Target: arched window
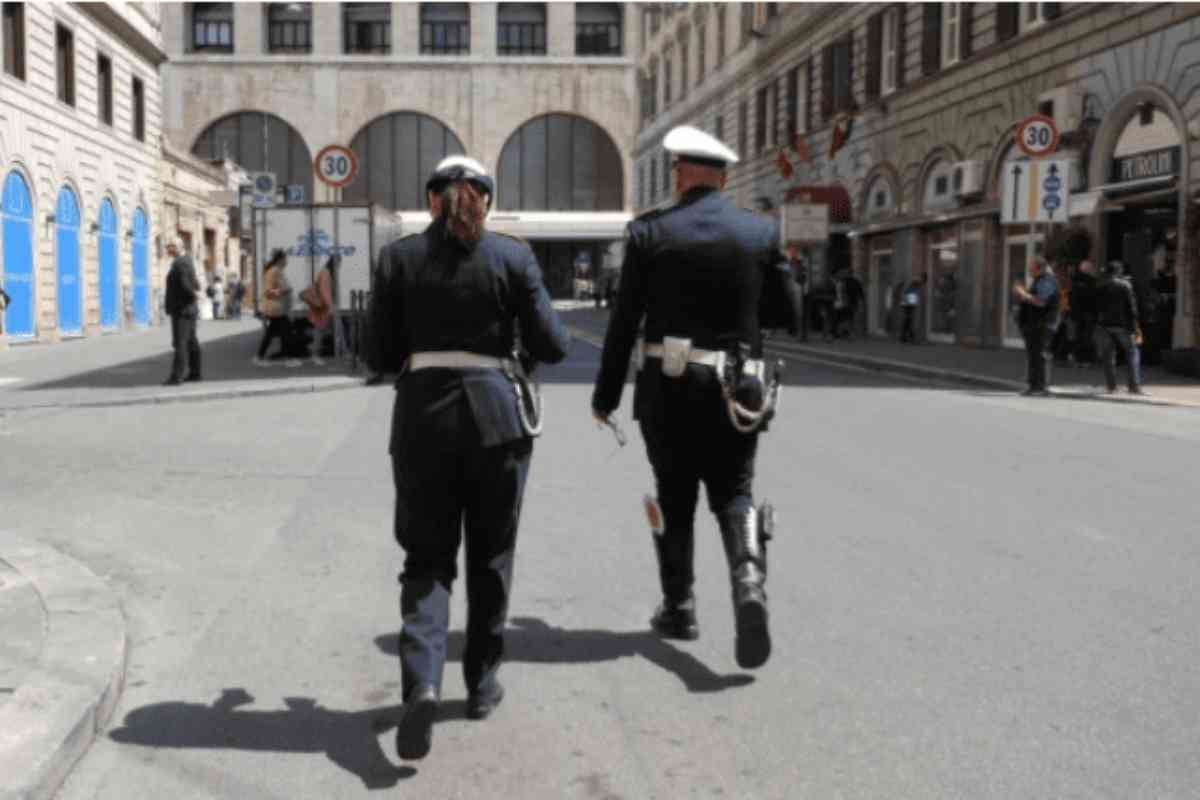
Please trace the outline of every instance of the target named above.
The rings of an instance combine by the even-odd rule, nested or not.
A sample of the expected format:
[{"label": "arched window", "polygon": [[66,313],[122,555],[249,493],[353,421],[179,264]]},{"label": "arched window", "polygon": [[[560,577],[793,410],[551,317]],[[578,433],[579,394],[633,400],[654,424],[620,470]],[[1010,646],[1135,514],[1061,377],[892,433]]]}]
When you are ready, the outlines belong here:
[{"label": "arched window", "polygon": [[280,117],[261,112],[247,111],[229,115],[213,123],[200,134],[192,150],[194,155],[207,160],[230,159],[249,172],[265,171],[275,173],[277,185],[303,185],[305,199],[311,201],[313,194],[313,177],[312,156],[299,133]]},{"label": "arched window", "polygon": [[428,208],[424,190],[425,182],[439,161],[448,155],[465,153],[465,149],[459,139],[450,129],[434,118],[414,112],[395,112],[378,118],[361,129],[351,141],[351,148],[359,158],[359,168],[356,179],[343,189],[344,200],[368,201],[396,210],[411,210]]},{"label": "arched window", "polygon": [[623,164],[617,148],[606,132],[596,124],[582,117],[564,114],[549,114],[531,120],[519,128],[508,140],[501,153],[497,178],[499,208],[512,210],[589,211],[623,209]]}]

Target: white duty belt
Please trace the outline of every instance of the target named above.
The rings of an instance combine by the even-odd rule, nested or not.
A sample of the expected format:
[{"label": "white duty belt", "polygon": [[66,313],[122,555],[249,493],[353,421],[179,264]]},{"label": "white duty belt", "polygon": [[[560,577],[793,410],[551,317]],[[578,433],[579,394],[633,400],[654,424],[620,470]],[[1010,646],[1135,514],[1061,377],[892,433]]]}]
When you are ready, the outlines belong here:
[{"label": "white duty belt", "polygon": [[429,351],[411,354],[406,364],[408,371],[413,371],[430,368],[491,368],[503,370],[515,368],[514,360],[463,351]]},{"label": "white duty belt", "polygon": [[[712,367],[719,370],[723,367],[728,355],[725,351],[708,350],[692,347],[689,351],[688,363]],[[743,374],[750,375],[756,375],[761,379],[765,374],[765,362],[761,359],[749,359],[744,363]],[[641,343],[642,356],[652,358],[662,358],[664,354],[664,346],[660,343]]]}]

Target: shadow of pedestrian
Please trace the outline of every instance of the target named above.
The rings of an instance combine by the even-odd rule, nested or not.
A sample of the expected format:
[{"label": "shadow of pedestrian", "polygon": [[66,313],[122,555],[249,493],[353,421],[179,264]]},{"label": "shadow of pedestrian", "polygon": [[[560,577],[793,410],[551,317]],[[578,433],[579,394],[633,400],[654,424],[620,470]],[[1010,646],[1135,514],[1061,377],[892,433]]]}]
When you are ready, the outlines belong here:
[{"label": "shadow of pedestrian", "polygon": [[359,777],[368,789],[385,789],[417,773],[412,767],[398,767],[387,760],[377,743],[377,735],[397,724],[400,705],[356,712],[344,712],[323,708],[311,698],[291,697],[283,699],[287,710],[251,710],[238,708],[254,702],[254,698],[243,688],[223,689],[221,696],[210,705],[185,702],[166,702],[144,706],[127,713],[122,725],[108,734],[116,742],[154,747],[230,749],[260,751],[325,753],[332,762]]},{"label": "shadow of pedestrian", "polygon": [[[747,685],[755,681],[753,675],[745,674],[719,675],[691,654],[679,649],[650,631],[617,632],[591,629],[570,630],[549,625],[542,620],[531,617],[514,617],[505,633],[505,661],[551,664],[591,663],[615,660],[624,657],[639,656],[676,675],[691,693],[708,693]],[[461,662],[465,635],[460,631],[450,631],[447,644],[447,660]],[[385,652],[397,656],[399,652],[398,633],[376,637],[376,644]]]}]

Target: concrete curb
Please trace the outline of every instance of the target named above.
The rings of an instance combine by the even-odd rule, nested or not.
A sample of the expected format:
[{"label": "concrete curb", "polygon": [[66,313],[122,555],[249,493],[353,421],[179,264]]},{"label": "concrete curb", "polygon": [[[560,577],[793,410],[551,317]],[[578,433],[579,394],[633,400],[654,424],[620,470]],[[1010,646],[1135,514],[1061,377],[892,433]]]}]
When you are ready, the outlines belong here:
[{"label": "concrete curb", "polygon": [[112,407],[197,402],[237,398],[257,397],[337,391],[365,386],[362,378],[347,378],[327,383],[304,383],[280,386],[220,389],[174,393],[162,392],[152,395],[129,396],[98,400],[67,401],[13,405],[5,405],[0,399],[0,412],[16,412],[34,410]]},{"label": "concrete curb", "polygon": [[[884,374],[976,387],[1013,391],[1023,390],[1026,385],[1022,382],[965,372],[933,367],[880,357],[838,352],[791,342],[766,341],[766,351],[833,367],[851,366]],[[1109,395],[1069,389],[1053,389],[1052,394],[1059,397],[1121,404],[1184,408],[1200,408],[1200,403],[1150,396]],[[568,330],[575,336],[597,347],[603,347],[603,338],[576,326],[567,324]]]},{"label": "concrete curb", "polygon": [[0,800],[47,800],[53,796],[111,716],[123,688],[128,651],[125,620],[117,597],[102,580],[80,563],[53,548],[0,531],[0,553],[5,561],[29,580],[40,597],[46,612],[47,630],[38,665],[0,710]]}]

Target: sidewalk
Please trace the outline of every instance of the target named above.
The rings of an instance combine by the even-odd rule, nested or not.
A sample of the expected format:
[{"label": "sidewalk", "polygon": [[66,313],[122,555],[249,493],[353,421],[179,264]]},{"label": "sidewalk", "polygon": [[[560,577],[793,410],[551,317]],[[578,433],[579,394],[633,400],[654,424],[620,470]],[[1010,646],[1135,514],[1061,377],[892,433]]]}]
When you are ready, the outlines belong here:
[{"label": "sidewalk", "polygon": [[161,385],[170,372],[171,354],[169,325],[51,344],[19,344],[0,351],[0,411],[32,409],[193,401],[235,397],[335,390],[362,385],[363,371],[352,375],[349,362],[328,361],[322,368],[305,361],[300,368],[288,368],[281,363],[259,368],[251,363],[263,328],[257,319],[248,316],[238,320],[201,321],[197,329],[201,346],[203,381],[169,388]]},{"label": "sidewalk", "polygon": [[[873,337],[823,342],[819,333],[813,333],[805,343],[786,336],[768,341],[768,349],[834,365],[847,365],[939,383],[953,383],[1018,391],[1024,389],[1025,355],[1023,350],[982,348],[934,344],[902,344],[894,340]],[[1059,395],[1110,402],[1200,408],[1200,381],[1168,372],[1161,367],[1143,368],[1145,396],[1129,396],[1124,389],[1124,367],[1118,367],[1119,393],[1106,394],[1103,371],[1099,366],[1083,367],[1052,367],[1052,391]],[[608,310],[580,309],[564,313],[564,321],[598,341],[607,328]]]},{"label": "sidewalk", "polygon": [[53,548],[0,529],[0,630],[5,631],[0,653],[0,800],[51,798],[110,717],[123,686],[127,654],[126,626],[119,602],[108,586],[87,568]]}]

